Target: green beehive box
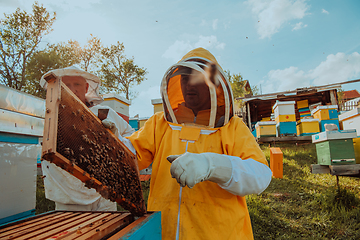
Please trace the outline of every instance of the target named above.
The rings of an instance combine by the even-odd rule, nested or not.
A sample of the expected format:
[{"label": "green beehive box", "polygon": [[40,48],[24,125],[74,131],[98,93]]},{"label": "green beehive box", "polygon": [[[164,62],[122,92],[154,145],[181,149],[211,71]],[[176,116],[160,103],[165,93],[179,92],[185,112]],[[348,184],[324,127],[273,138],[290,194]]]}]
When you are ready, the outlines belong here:
[{"label": "green beehive box", "polygon": [[355,154],[352,139],[341,139],[339,140],[332,140],[316,143],[317,160],[319,165],[342,165],[355,164]]}]

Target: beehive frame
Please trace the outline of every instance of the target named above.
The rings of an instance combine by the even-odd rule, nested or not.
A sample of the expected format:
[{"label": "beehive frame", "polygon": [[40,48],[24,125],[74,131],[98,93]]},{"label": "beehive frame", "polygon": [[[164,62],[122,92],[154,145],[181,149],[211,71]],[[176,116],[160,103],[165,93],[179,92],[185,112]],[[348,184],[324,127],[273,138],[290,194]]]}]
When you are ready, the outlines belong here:
[{"label": "beehive frame", "polygon": [[92,113],[60,79],[53,75],[49,75],[45,79],[47,83],[46,109],[43,139],[42,155],[42,159],[50,161],[68,172],[85,183],[87,187],[96,189],[103,197],[115,201],[135,215],[143,215],[146,211],[139,178],[139,172],[136,160],[134,154],[112,133],[103,126],[100,119]]}]

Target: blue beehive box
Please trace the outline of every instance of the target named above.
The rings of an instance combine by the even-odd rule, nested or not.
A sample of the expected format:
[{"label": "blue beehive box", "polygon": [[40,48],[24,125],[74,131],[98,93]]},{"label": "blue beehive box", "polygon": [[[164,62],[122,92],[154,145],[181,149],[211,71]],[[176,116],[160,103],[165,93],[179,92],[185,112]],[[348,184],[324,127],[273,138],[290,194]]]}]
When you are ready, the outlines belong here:
[{"label": "blue beehive box", "polygon": [[340,129],[339,122],[339,120],[337,119],[332,119],[328,120],[321,120],[320,123],[320,130],[321,132],[325,131],[325,124],[335,124],[338,128],[339,129]]},{"label": "blue beehive box", "polygon": [[294,121],[292,122],[280,122],[276,124],[277,134],[278,137],[287,136],[296,136],[297,134],[296,126],[296,122]]},{"label": "blue beehive box", "polygon": [[329,114],[329,119],[332,120],[338,119],[338,113],[337,109],[330,109],[328,110]]}]

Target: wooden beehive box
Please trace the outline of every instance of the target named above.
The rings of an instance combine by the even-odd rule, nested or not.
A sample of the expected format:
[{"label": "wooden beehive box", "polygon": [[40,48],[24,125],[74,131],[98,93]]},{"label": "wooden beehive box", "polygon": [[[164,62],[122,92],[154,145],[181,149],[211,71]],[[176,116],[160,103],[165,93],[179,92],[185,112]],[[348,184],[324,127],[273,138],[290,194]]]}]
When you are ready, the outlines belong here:
[{"label": "wooden beehive box", "polygon": [[121,212],[104,212],[96,211],[92,212],[86,211],[53,211],[1,226],[0,227],[0,239],[14,239],[18,240],[25,239],[35,239],[40,240],[44,239],[81,240],[87,239],[95,240],[106,239],[110,240],[129,239],[161,239],[161,216],[160,212],[148,213],[141,217],[135,218],[133,214]]},{"label": "wooden beehive box", "polygon": [[87,187],[95,189],[105,198],[118,203],[123,207],[131,212],[135,215],[143,215],[146,211],[139,177],[139,173],[137,163],[133,154],[118,138],[103,126],[100,119],[91,112],[66,86],[58,79],[53,74],[46,78],[48,84],[46,100],[46,109],[43,142],[42,158],[53,163],[72,174],[83,182]]}]

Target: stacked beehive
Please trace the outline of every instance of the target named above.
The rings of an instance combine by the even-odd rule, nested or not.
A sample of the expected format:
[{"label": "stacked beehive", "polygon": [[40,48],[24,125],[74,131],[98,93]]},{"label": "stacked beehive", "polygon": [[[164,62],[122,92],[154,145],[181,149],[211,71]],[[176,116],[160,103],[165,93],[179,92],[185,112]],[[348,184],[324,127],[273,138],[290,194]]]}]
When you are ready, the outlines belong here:
[{"label": "stacked beehive", "polygon": [[311,113],[309,107],[308,100],[303,100],[301,101],[297,101],[297,105],[300,116],[300,120],[297,123],[297,135],[302,136],[308,135],[312,135],[319,132],[320,131],[319,124],[319,119],[317,119],[311,118]]},{"label": "stacked beehive", "polygon": [[298,111],[300,115],[300,119],[308,117],[312,116],[311,115],[311,114],[308,103],[308,100],[304,100],[300,101],[297,101],[297,105]]},{"label": "stacked beehive", "polygon": [[277,101],[274,105],[273,107],[275,118],[277,132],[277,136],[296,136],[296,127],[295,106],[295,101],[285,101],[283,102]]},{"label": "stacked beehive", "polygon": [[339,124],[338,112],[337,110],[338,106],[336,105],[326,105],[324,106],[318,106],[313,110],[311,112],[312,116],[320,121],[320,130],[321,132],[325,131],[325,124],[334,124],[336,125],[338,129],[340,129]]}]

